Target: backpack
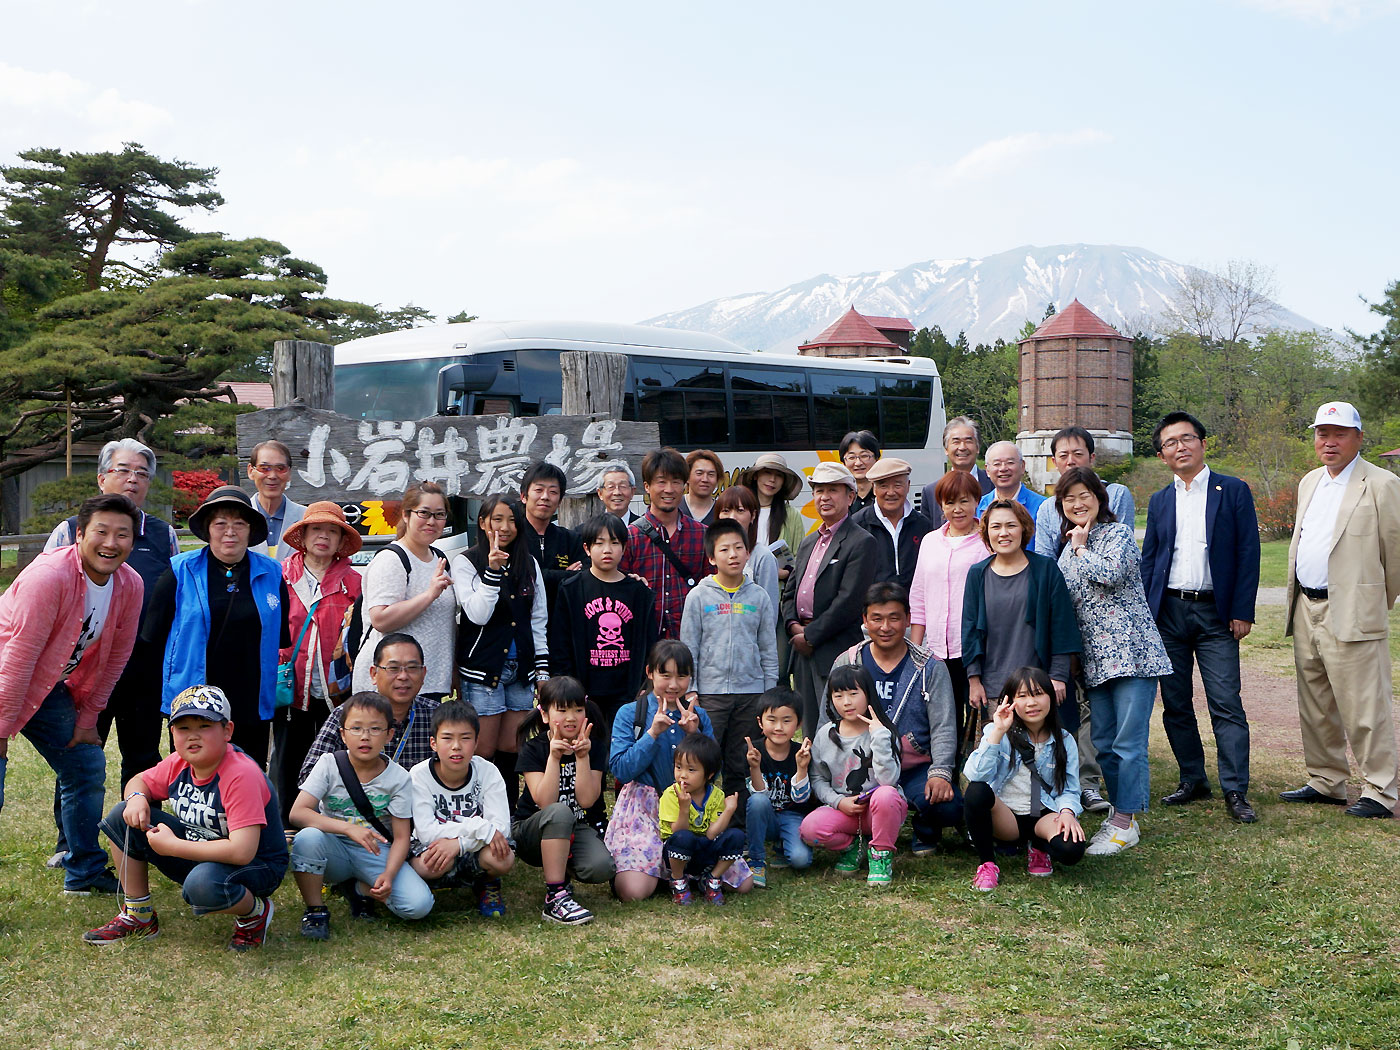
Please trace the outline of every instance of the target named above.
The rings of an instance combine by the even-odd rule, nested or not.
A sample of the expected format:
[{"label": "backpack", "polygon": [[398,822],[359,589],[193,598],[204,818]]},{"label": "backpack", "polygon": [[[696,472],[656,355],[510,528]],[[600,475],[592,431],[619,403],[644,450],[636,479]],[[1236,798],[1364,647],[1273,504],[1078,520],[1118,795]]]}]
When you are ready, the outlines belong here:
[{"label": "backpack", "polygon": [[[357,657],[370,629],[363,614],[364,593],[355,599],[349,615],[344,642],[344,649],[348,663],[352,666]],[[412,575],[408,552],[394,541],[383,548],[396,554],[402,565],[407,580]],[[447,561],[447,555],[436,547],[430,547],[430,551],[438,558]]]}]

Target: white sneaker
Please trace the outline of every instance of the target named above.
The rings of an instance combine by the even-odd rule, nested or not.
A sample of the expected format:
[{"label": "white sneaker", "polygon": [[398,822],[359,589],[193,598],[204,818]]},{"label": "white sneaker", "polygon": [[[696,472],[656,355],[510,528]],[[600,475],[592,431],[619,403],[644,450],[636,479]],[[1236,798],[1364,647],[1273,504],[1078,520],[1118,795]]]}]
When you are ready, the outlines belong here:
[{"label": "white sneaker", "polygon": [[1086,851],[1086,855],[1095,856],[1113,855],[1127,848],[1137,845],[1140,840],[1140,827],[1134,816],[1128,828],[1119,828],[1105,821],[1094,835]]}]

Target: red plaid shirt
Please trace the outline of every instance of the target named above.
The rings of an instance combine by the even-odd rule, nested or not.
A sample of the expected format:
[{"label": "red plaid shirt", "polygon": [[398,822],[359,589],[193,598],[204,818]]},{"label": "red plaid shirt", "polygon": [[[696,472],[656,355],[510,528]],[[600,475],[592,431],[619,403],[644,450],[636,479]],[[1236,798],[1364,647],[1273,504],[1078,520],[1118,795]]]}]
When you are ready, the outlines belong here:
[{"label": "red plaid shirt", "polygon": [[[627,547],[620,565],[621,572],[641,575],[653,590],[659,637],[679,638],[682,613],[691,585],[677,573],[658,545],[639,531],[638,524],[642,521],[649,522],[663,540],[668,539],[666,530],[649,510],[643,517],[629,526]],[[705,526],[680,513],[677,518],[676,532],[669,539],[670,546],[696,583],[704,576],[708,565],[704,550]]]}]

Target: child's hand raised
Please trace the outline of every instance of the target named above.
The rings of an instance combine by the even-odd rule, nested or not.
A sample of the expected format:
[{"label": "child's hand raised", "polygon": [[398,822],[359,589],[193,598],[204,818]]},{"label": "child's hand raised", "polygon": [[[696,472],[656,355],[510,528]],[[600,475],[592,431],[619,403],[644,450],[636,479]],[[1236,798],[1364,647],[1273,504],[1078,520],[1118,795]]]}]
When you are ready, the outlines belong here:
[{"label": "child's hand raised", "polygon": [[561,736],[556,734],[551,726],[547,731],[549,739],[549,755],[551,759],[560,760],[565,756],[573,752],[572,743]]},{"label": "child's hand raised", "polygon": [[691,796],[687,787],[678,781],[675,784],[678,801],[680,805],[681,815],[686,817],[691,801]]},{"label": "child's hand raised", "polygon": [[576,757],[589,755],[592,746],[591,735],[591,724],[585,720],[576,738],[571,742],[572,752]]},{"label": "child's hand raised", "polygon": [[754,745],[750,737],[744,737],[746,745],[746,761],[752,773],[757,773],[761,767],[761,755],[758,749]]},{"label": "child's hand raised", "polygon": [[808,769],[811,758],[811,737],[806,737],[803,741],[796,754],[796,765],[799,773],[803,773]]},{"label": "child's hand raised", "polygon": [[992,715],[992,721],[996,729],[1003,734],[1009,731],[1013,724],[1014,718],[1014,710],[1012,702],[1004,699],[997,707]]},{"label": "child's hand raised", "polygon": [[699,731],[700,725],[699,716],[695,709],[698,698],[693,698],[687,703],[683,698],[679,706],[680,715],[676,723],[687,733]]},{"label": "child's hand raised", "polygon": [[648,733],[655,739],[659,739],[676,722],[669,715],[659,700],[658,705],[649,728]]}]

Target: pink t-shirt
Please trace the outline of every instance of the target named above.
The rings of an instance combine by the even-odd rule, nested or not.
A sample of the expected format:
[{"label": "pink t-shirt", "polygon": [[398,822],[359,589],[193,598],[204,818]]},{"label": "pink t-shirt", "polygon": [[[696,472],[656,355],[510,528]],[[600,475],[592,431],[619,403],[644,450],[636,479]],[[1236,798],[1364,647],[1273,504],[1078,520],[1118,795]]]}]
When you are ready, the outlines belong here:
[{"label": "pink t-shirt", "polygon": [[195,777],[188,763],[176,753],[172,753],[156,766],[142,774],[151,802],[169,800],[171,812],[186,830],[186,838],[193,840],[208,840],[228,838],[231,832],[246,827],[267,825],[266,808],[271,796],[264,773],[251,758],[230,746],[215,773],[203,781]]}]

